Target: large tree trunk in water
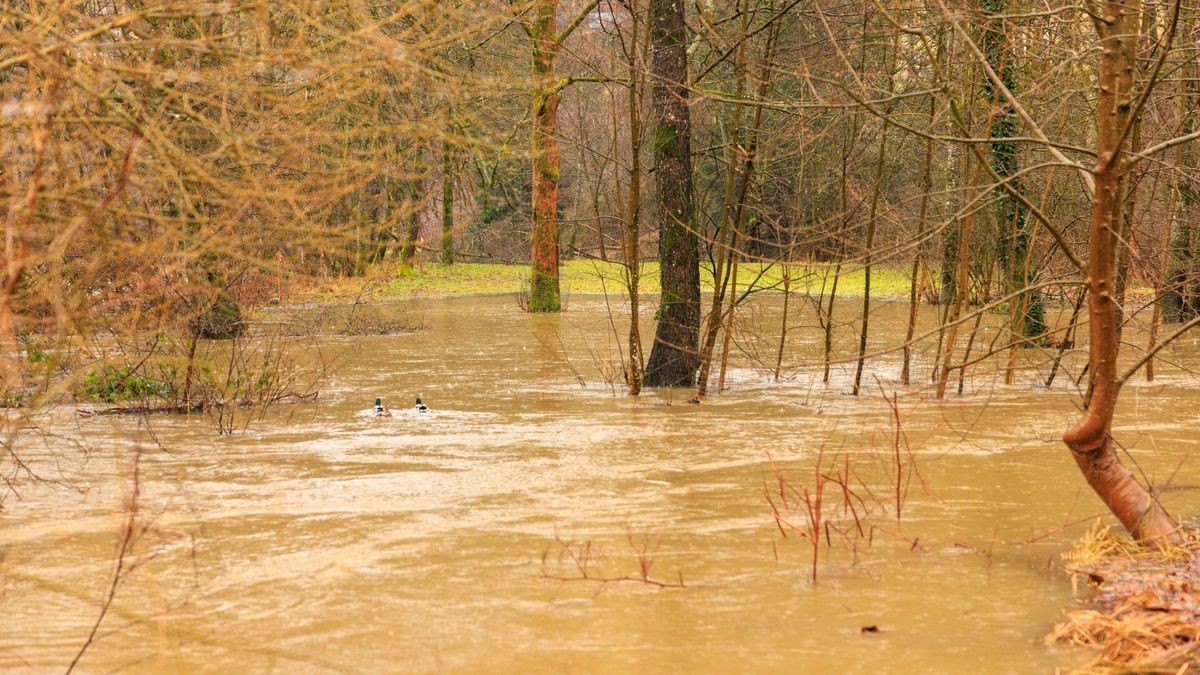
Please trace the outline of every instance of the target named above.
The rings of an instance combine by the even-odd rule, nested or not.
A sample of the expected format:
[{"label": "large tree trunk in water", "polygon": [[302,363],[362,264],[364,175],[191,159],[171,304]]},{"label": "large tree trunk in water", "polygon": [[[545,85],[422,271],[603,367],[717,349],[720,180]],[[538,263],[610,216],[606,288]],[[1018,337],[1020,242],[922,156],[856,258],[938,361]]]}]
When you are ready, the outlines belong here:
[{"label": "large tree trunk in water", "polygon": [[653,109],[656,118],[653,136],[657,198],[655,216],[658,227],[662,294],[655,339],[647,365],[645,382],[647,386],[693,386],[697,370],[700,310],[698,243],[694,224],[690,146],[690,115],[688,107],[686,34],[684,0],[652,0],[651,5],[651,41],[653,52],[651,67]]},{"label": "large tree trunk in water", "polygon": [[1115,291],[1117,246],[1129,160],[1120,153],[1126,127],[1130,122],[1133,84],[1142,5],[1141,0],[1107,0],[1103,6],[1103,20],[1096,23],[1102,42],[1098,108],[1097,161],[1095,171],[1095,188],[1089,232],[1088,293],[1089,321],[1089,366],[1092,382],[1083,418],[1062,436],[1089,484],[1128,531],[1138,539],[1159,545],[1178,539],[1175,523],[1152,495],[1138,483],[1130,471],[1120,462],[1109,434],[1118,393],[1117,362],[1119,345]]},{"label": "large tree trunk in water", "polygon": [[560,308],[558,223],[557,218],[560,159],[556,136],[557,108],[560,98],[555,70],[555,63],[560,45],[556,31],[557,0],[540,0],[535,10],[536,14],[532,27],[533,54],[532,71],[535,90],[532,105],[533,126],[531,140],[533,221],[531,232],[531,277],[528,302],[529,312],[558,312]]}]

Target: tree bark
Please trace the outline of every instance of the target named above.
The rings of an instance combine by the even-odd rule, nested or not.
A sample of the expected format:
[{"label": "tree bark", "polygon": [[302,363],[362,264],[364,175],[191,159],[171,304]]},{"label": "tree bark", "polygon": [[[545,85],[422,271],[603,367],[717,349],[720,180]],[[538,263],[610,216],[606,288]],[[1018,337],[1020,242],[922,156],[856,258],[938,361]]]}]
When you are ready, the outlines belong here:
[{"label": "tree bark", "polygon": [[1153,495],[1140,485],[1116,454],[1110,431],[1119,389],[1117,367],[1119,344],[1115,294],[1117,249],[1129,163],[1121,150],[1130,120],[1133,84],[1142,5],[1141,0],[1106,0],[1102,17],[1096,24],[1102,43],[1099,80],[1097,158],[1094,174],[1095,186],[1089,231],[1088,290],[1089,328],[1089,368],[1092,380],[1084,416],[1078,423],[1064,433],[1063,439],[1089,484],[1123,525],[1136,539],[1160,545],[1179,539],[1175,524]]},{"label": "tree bark", "polygon": [[457,175],[456,154],[455,148],[450,140],[446,138],[443,142],[442,156],[443,166],[442,186],[443,190],[442,209],[442,225],[441,248],[442,262],[448,266],[454,263],[454,204],[455,200],[454,189]]},{"label": "tree bark", "polygon": [[556,31],[557,0],[539,0],[531,28],[532,50],[532,73],[534,88],[531,113],[533,122],[531,141],[533,221],[531,231],[531,275],[528,303],[528,312],[558,312],[561,307],[559,279],[559,249],[557,216],[560,158],[557,142],[557,109],[560,98],[556,76],[556,62],[560,45]]},{"label": "tree bark", "polygon": [[[1200,256],[1200,234],[1193,222],[1193,215],[1200,200],[1194,182],[1197,170],[1195,142],[1180,145],[1177,149],[1177,189],[1168,247],[1164,289],[1161,302],[1163,323],[1182,323],[1194,318],[1200,311],[1200,281],[1197,277],[1197,260]],[[1193,60],[1186,78],[1179,106],[1183,121],[1181,136],[1195,132],[1197,110],[1200,105],[1200,64]],[[1193,17],[1189,32],[1194,40],[1200,28],[1200,21]]]},{"label": "tree bark", "polygon": [[[871,281],[874,253],[873,249],[877,226],[879,201],[883,188],[883,180],[887,157],[887,142],[889,125],[884,121],[880,134],[879,148],[864,245],[864,285],[857,361],[852,391],[854,396],[859,396],[861,388],[861,381],[864,370],[868,340],[871,299]],[[894,77],[899,46],[899,32],[893,32],[893,43],[888,62],[887,80],[889,96],[894,93],[895,87]],[[894,109],[894,100],[889,100],[885,107],[884,116],[889,117]]]},{"label": "tree bark", "polygon": [[[1005,191],[999,199],[997,210],[999,233],[1012,237],[1010,245],[1001,243],[999,249],[1010,292],[1020,292],[1033,282],[1029,275],[1033,225],[1029,222],[1027,210],[1015,196]],[[988,77],[983,82],[986,94],[993,105],[1004,105],[991,121],[989,152],[992,169],[1003,180],[1007,180],[1014,191],[1023,195],[1024,187],[1017,175],[1019,168],[1017,144],[1011,138],[1019,134],[1017,114],[1011,107],[1003,104],[1004,99]],[[1001,16],[1008,11],[1008,0],[982,0],[981,7],[991,18],[990,25],[985,26],[981,47],[991,67],[999,76],[1005,87],[1015,94],[1019,87],[1013,49],[1010,43],[1008,30]],[[1035,339],[1045,334],[1046,328],[1042,295],[1039,290],[1026,290],[1013,299],[1019,310],[1011,313],[1013,334]]]},{"label": "tree bark", "polygon": [[[629,188],[627,220],[623,234],[625,263],[630,304],[630,325],[628,337],[629,359],[626,368],[626,382],[630,396],[637,396],[641,393],[644,360],[639,325],[641,260],[640,255],[641,167],[643,74],[640,10],[638,0],[629,0],[631,23],[628,58],[629,73],[628,94],[628,106],[631,161],[629,171]],[[597,225],[602,260],[604,257],[603,232],[598,218]]]},{"label": "tree bark", "polygon": [[[901,385],[910,385],[911,369],[912,344],[919,312],[922,267],[924,246],[924,239],[926,235],[929,199],[932,188],[933,142],[926,138],[925,146],[924,167],[922,175],[922,188],[918,219],[917,238],[919,242],[915,251],[911,271],[910,299],[909,314],[903,349],[901,377]],[[929,119],[932,123],[936,114],[936,99],[930,97]]]},{"label": "tree bark", "polygon": [[406,230],[404,243],[400,251],[400,256],[404,263],[410,266],[414,263],[420,240],[420,206],[422,199],[423,186],[421,176],[421,164],[424,158],[424,152],[419,148],[414,151],[412,163],[414,173],[413,177],[407,180],[409,212],[407,216]]},{"label": "tree bark", "polygon": [[659,235],[659,249],[662,294],[654,344],[646,368],[645,385],[689,387],[694,384],[697,370],[700,311],[698,240],[694,223],[693,189],[690,142],[691,128],[688,104],[688,76],[685,7],[683,0],[654,0],[650,3],[652,56],[651,67],[653,108],[656,118],[653,135],[657,197],[655,214]]}]

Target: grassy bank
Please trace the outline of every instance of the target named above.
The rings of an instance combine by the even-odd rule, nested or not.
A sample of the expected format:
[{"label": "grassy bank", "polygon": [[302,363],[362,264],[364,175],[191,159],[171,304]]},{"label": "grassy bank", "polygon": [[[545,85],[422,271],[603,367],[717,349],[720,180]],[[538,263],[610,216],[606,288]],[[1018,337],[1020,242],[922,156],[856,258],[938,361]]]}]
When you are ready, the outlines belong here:
[{"label": "grassy bank", "polygon": [[[457,263],[453,265],[427,263],[411,268],[399,265],[377,268],[363,278],[331,277],[313,280],[297,289],[289,300],[293,302],[330,302],[363,298],[378,300],[477,294],[516,294],[527,288],[530,271],[527,266],[486,263]],[[563,294],[622,294],[624,290],[624,267],[618,263],[571,259],[562,264],[560,275]],[[910,281],[902,270],[894,268],[876,268],[872,276],[872,296],[907,297]],[[783,267],[754,264],[740,264],[738,275],[739,289],[748,286],[782,288]],[[792,289],[797,292],[821,290],[823,277],[829,275],[829,283],[832,279],[832,266],[796,264],[791,267]],[[839,282],[839,296],[862,297],[865,275],[861,267],[844,271]],[[641,291],[646,294],[660,293],[658,262],[645,262],[642,267]],[[711,273],[702,269],[701,277],[704,290],[711,290]]]}]

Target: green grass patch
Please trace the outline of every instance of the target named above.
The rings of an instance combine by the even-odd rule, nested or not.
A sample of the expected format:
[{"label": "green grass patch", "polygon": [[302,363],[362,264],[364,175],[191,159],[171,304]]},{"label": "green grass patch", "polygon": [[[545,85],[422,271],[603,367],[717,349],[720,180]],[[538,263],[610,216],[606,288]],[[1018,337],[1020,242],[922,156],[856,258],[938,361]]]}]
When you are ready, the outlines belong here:
[{"label": "green grass patch", "polygon": [[[334,278],[325,280],[317,287],[302,290],[299,294],[303,300],[328,301],[352,300],[365,292],[370,299],[383,300],[417,296],[426,297],[478,294],[517,294],[528,288],[530,276],[529,266],[488,263],[457,263],[452,265],[425,263],[413,268],[402,266],[377,269],[364,278]],[[563,295],[575,294],[624,293],[625,269],[621,263],[585,260],[568,260],[559,267]],[[825,264],[794,264],[790,269],[793,291],[819,293],[823,285],[827,292],[832,283],[833,267]],[[752,283],[759,288],[783,289],[783,266],[743,262],[738,269],[738,286],[740,290]],[[880,267],[872,271],[872,295],[903,297],[908,295],[909,280],[904,271],[898,268]],[[862,297],[865,277],[862,269],[844,266],[839,281],[839,296]],[[660,291],[659,263],[648,260],[641,267],[640,292],[657,295]],[[706,268],[701,270],[701,284],[706,292],[712,290],[712,275]]]}]

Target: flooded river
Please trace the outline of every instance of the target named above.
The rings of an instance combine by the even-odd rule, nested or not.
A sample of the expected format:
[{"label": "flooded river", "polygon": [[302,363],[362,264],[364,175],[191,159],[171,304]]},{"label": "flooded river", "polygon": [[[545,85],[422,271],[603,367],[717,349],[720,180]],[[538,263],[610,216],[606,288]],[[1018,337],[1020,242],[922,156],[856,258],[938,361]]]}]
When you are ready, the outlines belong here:
[{"label": "flooded river", "polygon": [[[53,436],[28,433],[18,450],[39,472],[68,486],[25,484],[0,513],[0,672],[62,672],[85,642],[110,585],[131,483],[131,456],[139,448],[139,526],[107,616],[78,667],[81,672],[706,672],[1050,672],[1087,656],[1042,643],[1042,637],[1061,612],[1079,603],[1056,561],[1102,511],[1058,438],[1075,417],[1078,395],[1064,377],[1050,393],[1034,384],[1033,369],[1005,387],[986,363],[972,373],[965,397],[936,402],[927,386],[899,387],[899,353],[873,359],[865,397],[847,396],[851,366],[838,366],[828,387],[819,380],[820,337],[808,310],[795,319],[780,382],[772,374],[779,306],[769,301],[746,313],[724,392],[696,407],[681,392],[655,392],[629,399],[612,380],[617,344],[603,298],[575,297],[561,316],[525,316],[508,297],[413,301],[400,307],[423,330],[397,336],[324,338],[319,352],[336,367],[316,403],[280,406],[233,437],[217,436],[208,417],[84,417],[65,407],[38,418]],[[928,490],[913,480],[899,524],[891,510],[869,514],[869,538],[830,537],[813,584],[808,543],[795,533],[782,537],[766,495],[777,485],[769,456],[797,487],[811,481],[816,455],[852,462],[880,503],[887,503],[886,459],[893,450],[894,419],[879,387],[898,395],[902,429]],[[1163,365],[1157,382],[1125,388],[1116,434],[1165,492],[1167,507],[1186,519],[1196,513],[1200,384],[1184,370]],[[871,319],[880,348],[901,341],[907,308],[893,303]],[[1200,366],[1194,338],[1167,354],[1186,367]],[[390,420],[361,417],[377,395],[396,410]],[[406,410],[418,394],[433,410],[426,415]],[[665,588],[639,581],[642,561]],[[847,322],[838,341],[851,353],[853,326]],[[570,557],[587,555],[588,580]],[[914,380],[929,379],[926,353]],[[1029,355],[1031,367],[1045,368],[1042,355]]]}]

